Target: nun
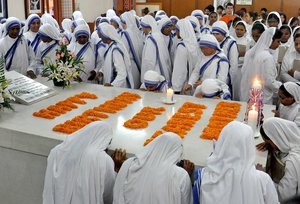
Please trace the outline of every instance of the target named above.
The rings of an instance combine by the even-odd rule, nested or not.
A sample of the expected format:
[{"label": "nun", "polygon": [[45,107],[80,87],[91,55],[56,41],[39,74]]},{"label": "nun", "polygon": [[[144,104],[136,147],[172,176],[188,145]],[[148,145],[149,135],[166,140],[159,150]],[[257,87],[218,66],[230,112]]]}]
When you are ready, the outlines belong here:
[{"label": "nun", "polygon": [[273,104],[273,96],[278,93],[278,89],[282,83],[276,80],[277,76],[277,72],[276,65],[274,58],[272,55],[271,50],[277,49],[280,44],[280,41],[282,36],[282,32],[273,27],[267,29],[260,37],[258,41],[255,46],[246,53],[243,66],[241,72],[242,72],[240,92],[240,97],[241,101],[248,101],[249,97],[249,92],[252,86],[254,80],[257,78],[262,82],[263,100],[263,104]]},{"label": "nun", "polygon": [[168,83],[163,76],[154,71],[150,70],[149,70],[145,73],[144,78],[144,83],[141,85],[140,89],[143,90],[157,92],[161,92],[166,93],[168,88]]},{"label": "nun", "polygon": [[34,59],[34,53],[29,41],[24,37],[20,31],[21,29],[21,25],[20,20],[14,17],[11,17],[7,19],[7,20],[4,27],[4,36],[0,41],[0,54],[4,57],[7,71],[16,71],[24,75],[26,75],[27,68]]},{"label": "nun", "polygon": [[114,188],[114,204],[123,204],[127,203],[136,204],[193,204],[191,182],[189,175],[186,170],[176,165],[176,163],[180,160],[183,153],[183,148],[182,141],[178,135],[173,133],[167,132],[156,138],[133,157],[124,162],[117,176]]},{"label": "nun", "polygon": [[96,63],[95,56],[95,49],[94,51],[95,46],[91,43],[90,38],[90,30],[88,25],[80,25],[75,28],[74,33],[76,40],[77,41],[69,45],[68,46],[68,50],[69,50],[76,55],[76,58],[82,58],[84,67],[84,72],[81,73],[79,77],[80,77],[81,81],[86,82],[88,82],[88,77],[91,71],[95,69],[96,65],[94,64]]},{"label": "nun", "polygon": [[179,94],[183,92],[183,88],[190,78],[191,74],[197,63],[200,55],[200,51],[194,31],[192,26],[188,19],[180,19],[177,24],[176,29],[178,33],[180,41],[177,45],[177,47],[175,55],[173,71],[172,76],[172,85],[174,92]]},{"label": "nun", "polygon": [[33,49],[36,55],[37,49],[41,41],[38,34],[39,29],[41,25],[41,21],[40,17],[36,14],[32,14],[27,18],[26,23],[24,29],[24,37],[31,42],[30,43],[30,44]]},{"label": "nun", "polygon": [[212,28],[212,32],[218,41],[220,45],[220,48],[223,50],[229,61],[230,66],[229,73],[229,79],[228,83],[231,89],[232,89],[233,99],[235,100],[239,100],[239,94],[240,80],[238,68],[238,60],[239,54],[237,44],[235,40],[230,36],[229,35],[229,31],[227,26],[225,22],[223,21],[218,21],[213,24]]},{"label": "nun", "polygon": [[144,47],[142,56],[142,60],[141,77],[144,76],[145,71],[151,70],[155,71],[164,76],[167,81],[171,81],[172,69],[172,65],[170,53],[169,49],[171,46],[171,40],[172,22],[168,18],[164,18],[158,22],[158,27],[156,31],[151,33],[147,38]]},{"label": "nun", "polygon": [[105,152],[111,142],[112,138],[112,129],[108,123],[98,121],[90,124],[70,135],[60,144],[53,148],[50,153],[47,160],[47,166],[43,194],[43,204],[53,204],[57,203],[64,204],[81,204],[85,203],[102,204],[111,204],[113,199],[113,188],[115,180],[114,163],[111,157]]},{"label": "nun", "polygon": [[277,186],[277,190],[279,198],[281,202],[287,199],[295,196],[300,194],[300,144],[300,133],[299,128],[294,122],[278,118],[269,118],[264,121],[263,126],[263,132],[262,136],[266,143],[274,149],[278,149],[281,153],[287,155],[281,159],[284,162],[285,166],[284,176],[282,177]]},{"label": "nun", "polygon": [[41,26],[39,30],[38,34],[41,39],[42,42],[38,48],[37,53],[34,59],[30,65],[27,70],[27,75],[31,78],[35,79],[37,75],[41,74],[44,69],[44,64],[46,61],[55,62],[56,58],[56,50],[59,49],[59,43],[62,39],[59,30],[50,24],[46,23]]},{"label": "nun", "polygon": [[134,87],[133,88],[137,89],[140,87],[141,83],[141,65],[143,46],[143,42],[142,35],[138,27],[137,26],[135,16],[133,16],[130,12],[126,12],[121,15],[121,21],[123,25],[124,29],[122,32],[121,37],[124,44],[127,50],[127,51],[130,55],[132,74],[134,83]]},{"label": "nun", "polygon": [[102,40],[107,46],[106,50],[103,56],[103,64],[102,69],[99,70],[101,76],[103,76],[103,84],[106,86],[110,86],[128,88],[133,88],[134,86],[131,68],[130,56],[125,47],[122,41],[115,28],[111,25],[107,23],[100,23],[97,29],[98,29],[99,36]]},{"label": "nun", "polygon": [[202,169],[199,179],[195,181],[194,187],[198,193],[198,199],[193,203],[213,204],[217,203],[228,204],[279,204],[278,200],[278,196],[273,182],[268,174],[262,171],[256,169],[255,162],[255,148],[253,136],[253,132],[250,126],[237,121],[233,121],[223,128],[212,155],[207,160],[206,167]]},{"label": "nun", "polygon": [[184,92],[189,91],[192,89],[196,89],[198,85],[199,85],[206,79],[218,79],[222,81],[227,84],[228,82],[229,67],[229,63],[227,58],[219,46],[217,39],[212,35],[204,34],[201,38],[199,44],[201,51],[203,54],[200,61],[197,63],[189,79],[188,84],[185,85]]}]

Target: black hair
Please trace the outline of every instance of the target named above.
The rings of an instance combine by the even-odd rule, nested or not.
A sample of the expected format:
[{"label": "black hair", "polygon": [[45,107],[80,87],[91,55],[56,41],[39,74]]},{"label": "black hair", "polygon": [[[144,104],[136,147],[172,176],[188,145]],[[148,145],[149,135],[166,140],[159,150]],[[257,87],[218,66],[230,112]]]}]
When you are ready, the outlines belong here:
[{"label": "black hair", "polygon": [[282,24],[287,24],[286,19],[286,14],[282,12],[279,12],[280,16],[284,16],[284,22],[283,20]]},{"label": "black hair", "polygon": [[286,89],[283,84],[279,87],[279,90],[281,90],[284,96],[287,97],[293,97]]},{"label": "black hair", "polygon": [[287,29],[290,33],[291,35],[291,30],[289,26],[287,25],[283,25],[280,27],[280,31],[281,30]]},{"label": "black hair", "polygon": [[272,40],[279,39],[283,36],[283,32],[281,30],[277,29],[276,30],[276,31],[272,38]]},{"label": "black hair", "polygon": [[266,140],[271,140],[266,134],[263,128],[263,126],[261,126],[260,131],[260,133],[263,139]]},{"label": "black hair", "polygon": [[265,8],[261,8],[261,11],[267,12],[267,9]]},{"label": "black hair", "polygon": [[273,13],[269,15],[267,19],[268,20],[273,18],[277,20],[279,23],[280,21],[280,20],[276,14]]},{"label": "black hair", "polygon": [[300,33],[297,33],[294,37],[294,41],[298,38],[300,37]]},{"label": "black hair", "polygon": [[216,14],[218,17],[218,13],[214,11],[210,13],[209,16],[209,18],[212,14]]},{"label": "black hair", "polygon": [[220,9],[224,10],[224,7],[221,5],[220,4],[217,8],[217,10]]},{"label": "black hair", "polygon": [[232,20],[232,25],[235,26],[237,22],[241,21],[243,19],[239,17],[235,17],[233,21]]},{"label": "black hair", "polygon": [[290,25],[292,25],[297,21],[298,21],[300,20],[296,17],[292,17],[291,22],[290,20]]},{"label": "black hair", "polygon": [[226,8],[229,6],[235,7],[234,6],[231,2],[230,2],[226,4]]},{"label": "black hair", "polygon": [[234,26],[237,27],[238,25],[242,25],[245,29],[246,30],[248,29],[246,28],[244,23],[240,22],[239,22]]},{"label": "black hair", "polygon": [[252,31],[254,30],[258,30],[260,32],[258,33],[263,33],[265,31],[265,27],[263,26],[264,25],[259,22],[257,22],[253,24]]},{"label": "black hair", "polygon": [[209,5],[204,9],[208,9],[210,13],[215,11],[213,10],[215,9],[214,6],[212,6],[211,4]]},{"label": "black hair", "polygon": [[244,8],[239,9],[245,12],[246,13],[247,13],[247,9],[243,7]]},{"label": "black hair", "polygon": [[256,12],[251,11],[250,13],[249,11],[249,16],[251,17],[253,21],[256,21],[258,17],[258,13]]}]

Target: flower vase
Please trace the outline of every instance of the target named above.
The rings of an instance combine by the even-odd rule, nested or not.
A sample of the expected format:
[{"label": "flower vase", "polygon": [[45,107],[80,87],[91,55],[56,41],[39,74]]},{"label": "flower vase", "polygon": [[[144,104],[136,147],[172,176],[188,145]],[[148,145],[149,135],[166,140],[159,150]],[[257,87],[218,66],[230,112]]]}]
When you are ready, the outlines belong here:
[{"label": "flower vase", "polygon": [[57,79],[53,79],[53,82],[54,86],[63,87],[64,85],[64,81],[57,81]]}]

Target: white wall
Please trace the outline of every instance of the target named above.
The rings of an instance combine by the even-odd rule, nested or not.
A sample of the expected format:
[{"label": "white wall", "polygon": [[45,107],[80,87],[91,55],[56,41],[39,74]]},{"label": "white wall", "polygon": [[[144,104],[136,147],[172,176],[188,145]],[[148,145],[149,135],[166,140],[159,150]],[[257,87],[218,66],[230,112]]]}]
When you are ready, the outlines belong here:
[{"label": "white wall", "polygon": [[13,16],[19,18],[21,20],[25,20],[25,7],[24,0],[7,0],[8,6],[7,4],[8,12],[8,17],[12,17]]},{"label": "white wall", "polygon": [[94,22],[96,18],[97,17],[104,13],[109,9],[112,9],[113,7],[113,0],[76,0],[76,8],[80,8],[78,9],[83,13],[84,19],[88,22]]}]

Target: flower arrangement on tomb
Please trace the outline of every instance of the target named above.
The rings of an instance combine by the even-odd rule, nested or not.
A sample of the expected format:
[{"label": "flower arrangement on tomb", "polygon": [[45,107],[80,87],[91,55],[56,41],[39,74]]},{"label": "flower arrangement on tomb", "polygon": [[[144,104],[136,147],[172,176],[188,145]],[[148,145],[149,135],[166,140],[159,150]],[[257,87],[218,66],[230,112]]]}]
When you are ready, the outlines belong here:
[{"label": "flower arrangement on tomb", "polygon": [[44,62],[45,67],[42,74],[48,76],[49,80],[53,80],[55,86],[62,86],[63,88],[67,86],[70,86],[71,81],[73,80],[81,82],[79,75],[83,72],[84,68],[83,59],[82,57],[78,58],[75,54],[70,52],[67,48],[67,44],[60,42],[59,45],[59,49],[56,50],[56,58],[55,63],[48,59],[50,58],[45,57]]}]

